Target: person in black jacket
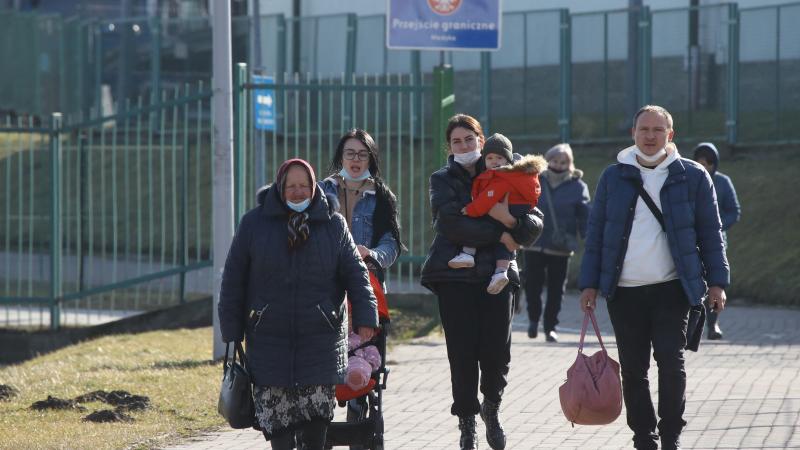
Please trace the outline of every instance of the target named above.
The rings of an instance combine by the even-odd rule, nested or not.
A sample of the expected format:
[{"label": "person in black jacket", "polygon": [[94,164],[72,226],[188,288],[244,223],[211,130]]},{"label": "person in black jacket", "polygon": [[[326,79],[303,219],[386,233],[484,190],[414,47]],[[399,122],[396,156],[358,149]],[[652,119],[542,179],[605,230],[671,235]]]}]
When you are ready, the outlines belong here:
[{"label": "person in black jacket", "polygon": [[335,385],[343,383],[347,362],[347,309],[344,302],[345,290],[352,307],[352,324],[363,340],[371,339],[378,324],[376,300],[370,284],[367,269],[359,255],[343,217],[331,208],[322,190],[317,187],[313,169],[302,159],[290,159],[280,167],[274,184],[261,190],[258,195],[258,206],[244,215],[234,237],[224,268],[219,307],[220,326],[223,342],[239,342],[246,338],[249,367],[254,385],[254,397],[258,422],[273,449],[291,449],[296,437],[302,448],[323,450],[327,426],[332,419],[335,406]]},{"label": "person in black jacket", "polygon": [[[495,270],[494,244],[501,242],[511,251],[532,243],[542,231],[541,213],[537,210],[518,219],[510,214],[507,199],[496,204],[485,217],[473,218],[461,214],[461,209],[471,201],[472,180],[485,169],[480,158],[484,137],[479,121],[470,116],[459,114],[451,118],[445,131],[449,154],[447,165],[430,176],[430,198],[435,236],[422,269],[421,283],[437,296],[450,365],[453,402],[450,413],[459,417],[460,446],[463,450],[477,448],[475,415],[479,413],[486,425],[487,441],[492,449],[505,449],[506,436],[499,422],[498,412],[509,369],[513,293],[519,288],[519,276],[515,263],[508,270],[509,284],[496,295],[489,294],[485,288]],[[475,265],[470,268],[449,268],[448,263],[464,245],[476,246]],[[484,402],[478,400],[479,379]]]}]

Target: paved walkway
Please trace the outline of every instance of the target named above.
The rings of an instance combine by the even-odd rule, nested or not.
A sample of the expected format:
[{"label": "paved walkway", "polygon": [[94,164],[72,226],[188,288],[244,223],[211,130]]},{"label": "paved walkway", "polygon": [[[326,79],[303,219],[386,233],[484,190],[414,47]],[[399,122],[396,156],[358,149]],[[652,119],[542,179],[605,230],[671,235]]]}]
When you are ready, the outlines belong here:
[{"label": "paved walkway", "polygon": [[[726,339],[722,341],[702,341],[699,353],[687,352],[688,390],[685,418],[689,423],[682,436],[683,447],[689,449],[767,449],[800,448],[800,310],[742,307],[730,307],[721,316]],[[571,426],[562,415],[557,390],[574,358],[582,318],[575,296],[565,300],[559,333],[561,338],[558,344],[546,344],[541,337],[533,341],[526,336],[527,318],[519,315],[514,322],[511,372],[500,416],[509,435],[507,449],[564,449],[631,448],[630,434],[623,415],[612,424],[605,426]],[[456,448],[458,440],[455,418],[449,415],[450,397],[449,374],[443,337],[430,337],[391,349],[388,363],[391,369],[385,399],[386,449],[423,449]],[[236,449],[269,449],[259,433],[252,430],[236,431],[224,430],[218,433],[201,436],[172,450]],[[617,353],[605,307],[601,307],[597,316],[610,353],[617,360]],[[653,362],[651,390],[657,390],[657,374]],[[599,347],[592,336],[588,352],[592,353]],[[488,448],[483,437],[483,426],[479,419],[482,449]],[[337,411],[338,421],[344,416]]]}]

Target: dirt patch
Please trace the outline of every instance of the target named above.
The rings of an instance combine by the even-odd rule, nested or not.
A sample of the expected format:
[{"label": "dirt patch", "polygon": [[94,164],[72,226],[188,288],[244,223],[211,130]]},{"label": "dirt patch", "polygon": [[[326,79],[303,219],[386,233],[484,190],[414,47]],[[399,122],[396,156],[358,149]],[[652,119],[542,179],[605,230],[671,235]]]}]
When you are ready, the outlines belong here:
[{"label": "dirt patch", "polygon": [[41,411],[50,409],[57,410],[74,409],[80,411],[85,411],[87,409],[74,400],[62,399],[56,397],[48,396],[46,400],[37,401],[31,405],[31,409]]},{"label": "dirt patch", "polygon": [[14,397],[18,395],[18,390],[12,386],[6,385],[0,385],[0,401],[7,401]]},{"label": "dirt patch", "polygon": [[117,407],[115,411],[130,411],[143,410],[150,407],[150,399],[146,396],[132,394],[126,391],[119,390],[108,392],[102,390],[98,390],[81,395],[74,399],[75,402],[82,403],[97,401],[103,402]]},{"label": "dirt patch", "polygon": [[92,413],[83,418],[84,421],[95,422],[99,423],[116,422],[131,422],[135,419],[123,413],[118,411],[104,410],[100,410]]}]

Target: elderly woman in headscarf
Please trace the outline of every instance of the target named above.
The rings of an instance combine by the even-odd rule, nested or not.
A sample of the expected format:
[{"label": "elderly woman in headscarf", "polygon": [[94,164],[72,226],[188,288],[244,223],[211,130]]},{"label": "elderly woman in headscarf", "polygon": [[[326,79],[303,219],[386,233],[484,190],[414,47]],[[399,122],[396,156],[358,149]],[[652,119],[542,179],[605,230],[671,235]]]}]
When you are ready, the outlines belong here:
[{"label": "elderly woman in headscarf", "polygon": [[541,236],[525,253],[525,287],[529,321],[528,338],[536,338],[538,334],[538,324],[542,314],[542,291],[546,282],[547,294],[543,317],[543,330],[547,342],[557,342],[558,337],[556,329],[567,277],[567,271],[570,257],[578,248],[579,237],[585,236],[587,227],[590,195],[587,185],[582,179],[583,172],[575,168],[573,153],[569,143],[560,143],[550,148],[544,155],[549,167],[540,175],[541,192],[538,207],[544,214],[544,228]]},{"label": "elderly woman in headscarf", "polygon": [[361,258],[343,217],[334,211],[324,193],[318,188],[313,168],[303,159],[290,159],[279,168],[275,182],[257,193],[258,205],[244,215],[235,234],[224,268],[219,308],[222,339],[226,342],[246,341],[246,352],[253,383],[257,422],[274,449],[291,449],[296,438],[300,448],[323,449],[327,427],[333,417],[335,405],[335,385],[343,382],[347,364],[347,310],[344,300],[345,292],[352,306],[352,325],[363,340],[371,339],[378,324],[376,300],[370,285],[367,268]]}]

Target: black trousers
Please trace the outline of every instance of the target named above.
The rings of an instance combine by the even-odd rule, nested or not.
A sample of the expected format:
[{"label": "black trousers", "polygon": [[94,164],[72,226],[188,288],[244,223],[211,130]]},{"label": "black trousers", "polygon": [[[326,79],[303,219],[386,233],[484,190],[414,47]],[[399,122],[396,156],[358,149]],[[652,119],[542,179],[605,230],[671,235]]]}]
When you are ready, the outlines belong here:
[{"label": "black trousers", "polygon": [[547,297],[544,309],[543,327],[545,332],[553,331],[558,323],[558,316],[563,298],[568,270],[569,256],[563,256],[551,255],[535,251],[525,251],[525,288],[528,307],[528,316],[531,324],[538,324],[542,314],[542,302],[541,295],[546,279],[547,285]]},{"label": "black trousers", "polygon": [[[674,281],[638,287],[618,287],[612,299],[607,302],[610,318],[615,332],[621,365],[623,392],[627,413],[627,422],[634,434],[635,448],[653,448],[657,440],[656,426],[663,441],[672,442],[677,439],[686,423],[683,418],[685,407],[686,376],[684,354],[689,304],[680,282]],[[653,403],[650,395],[648,375],[651,348],[658,367],[658,415],[660,419],[657,424]]]},{"label": "black trousers", "polygon": [[278,433],[271,436],[265,435],[266,439],[270,442],[273,450],[291,450],[295,448],[296,441],[298,450],[323,450],[325,445],[328,420],[314,419],[295,428],[291,428],[283,430]]},{"label": "black trousers", "polygon": [[440,315],[445,335],[448,358],[450,366],[453,401],[450,414],[461,416],[473,416],[479,412],[478,387],[485,398],[500,403],[509,371],[511,339],[512,301],[514,287],[509,285],[496,295],[487,294],[484,285],[460,283],[442,283],[437,286],[437,291]]}]

